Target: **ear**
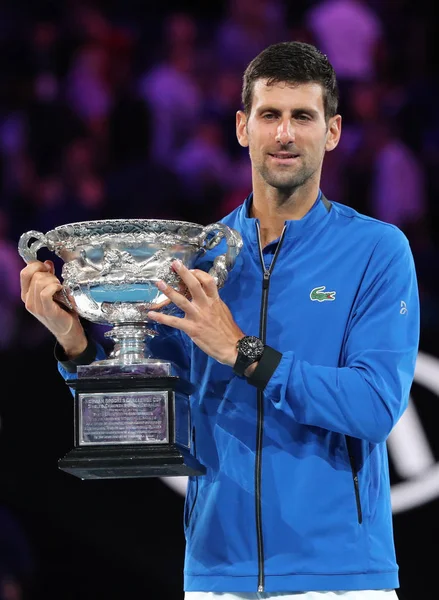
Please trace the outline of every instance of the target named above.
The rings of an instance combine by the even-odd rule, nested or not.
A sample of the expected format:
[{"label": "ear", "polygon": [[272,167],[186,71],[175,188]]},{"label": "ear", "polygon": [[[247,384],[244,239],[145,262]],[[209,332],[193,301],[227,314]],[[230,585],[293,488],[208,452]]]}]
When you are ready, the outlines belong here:
[{"label": "ear", "polygon": [[341,115],[336,115],[329,120],[329,124],[326,144],[325,147],[326,151],[330,151],[336,148],[339,142],[341,134],[342,120]]},{"label": "ear", "polygon": [[248,147],[249,143],[248,144],[247,123],[247,119],[245,114],[242,110],[238,110],[236,114],[236,133],[239,144],[243,147]]}]

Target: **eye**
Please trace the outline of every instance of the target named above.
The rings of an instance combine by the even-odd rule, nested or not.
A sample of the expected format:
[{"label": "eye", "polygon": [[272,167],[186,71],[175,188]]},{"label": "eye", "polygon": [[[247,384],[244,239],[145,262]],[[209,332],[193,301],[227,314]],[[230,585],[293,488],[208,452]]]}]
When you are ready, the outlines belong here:
[{"label": "eye", "polygon": [[270,121],[275,119],[276,117],[276,115],[272,113],[266,113],[261,117],[265,120]]}]

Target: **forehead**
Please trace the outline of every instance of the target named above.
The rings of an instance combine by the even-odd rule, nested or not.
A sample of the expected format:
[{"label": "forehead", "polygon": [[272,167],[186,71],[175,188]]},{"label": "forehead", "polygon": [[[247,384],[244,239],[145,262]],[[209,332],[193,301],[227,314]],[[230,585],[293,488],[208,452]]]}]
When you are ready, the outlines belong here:
[{"label": "forehead", "polygon": [[323,90],[320,84],[316,83],[302,83],[296,84],[284,82],[279,82],[271,85],[267,85],[267,79],[256,80],[253,88],[252,105],[252,112],[267,106],[281,110],[293,110],[296,108],[308,108],[319,112],[324,113],[323,95]]}]

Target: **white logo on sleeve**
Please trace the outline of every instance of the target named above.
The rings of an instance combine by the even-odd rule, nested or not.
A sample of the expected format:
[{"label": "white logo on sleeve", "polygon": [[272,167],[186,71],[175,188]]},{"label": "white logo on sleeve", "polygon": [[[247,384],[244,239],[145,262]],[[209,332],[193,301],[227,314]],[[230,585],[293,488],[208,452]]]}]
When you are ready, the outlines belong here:
[{"label": "white logo on sleeve", "polygon": [[400,308],[400,314],[403,315],[407,314],[408,311],[407,306],[405,301],[401,301]]}]

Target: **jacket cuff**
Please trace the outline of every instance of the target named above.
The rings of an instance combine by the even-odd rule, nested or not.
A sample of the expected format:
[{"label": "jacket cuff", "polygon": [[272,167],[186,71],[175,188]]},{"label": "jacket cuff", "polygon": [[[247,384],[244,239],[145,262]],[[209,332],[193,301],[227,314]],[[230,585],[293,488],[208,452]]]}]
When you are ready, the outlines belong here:
[{"label": "jacket cuff", "polygon": [[247,379],[248,383],[263,391],[268,383],[281,360],[283,354],[269,346],[265,346],[264,351],[254,371]]},{"label": "jacket cuff", "polygon": [[54,350],[55,358],[68,373],[76,373],[78,365],[87,365],[91,363],[95,360],[97,352],[96,344],[93,339],[88,338],[88,344],[85,350],[79,355],[73,359],[68,359],[61,345],[57,341]]}]

